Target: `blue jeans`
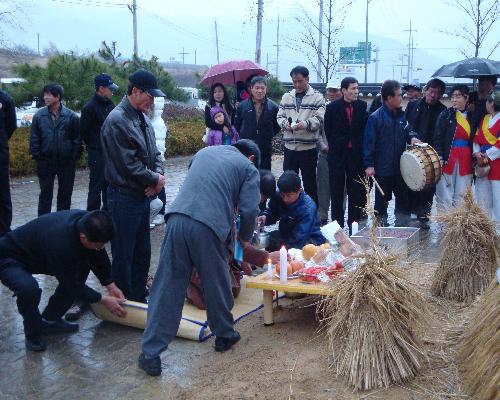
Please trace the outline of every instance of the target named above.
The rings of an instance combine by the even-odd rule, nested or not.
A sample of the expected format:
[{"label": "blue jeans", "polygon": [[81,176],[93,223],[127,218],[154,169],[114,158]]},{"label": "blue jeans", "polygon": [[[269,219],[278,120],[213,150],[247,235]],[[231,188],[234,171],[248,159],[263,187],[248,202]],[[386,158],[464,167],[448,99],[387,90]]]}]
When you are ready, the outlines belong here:
[{"label": "blue jeans", "polygon": [[115,234],[111,243],[112,259],[112,277],[115,283],[123,292],[127,299],[141,302],[145,302],[147,274],[149,270],[151,253],[149,221],[150,205],[150,200],[147,196],[141,197],[127,192],[110,185],[107,189],[108,211],[111,215],[115,226]]}]

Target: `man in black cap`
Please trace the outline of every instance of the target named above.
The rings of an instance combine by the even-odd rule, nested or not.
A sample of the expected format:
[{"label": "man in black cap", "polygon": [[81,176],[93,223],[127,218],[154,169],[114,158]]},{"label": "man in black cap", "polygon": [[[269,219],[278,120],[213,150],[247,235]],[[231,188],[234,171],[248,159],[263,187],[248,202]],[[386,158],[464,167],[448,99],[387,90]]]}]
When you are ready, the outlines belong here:
[{"label": "man in black cap", "polygon": [[10,193],[9,172],[9,147],[8,142],[17,127],[16,120],[16,113],[14,104],[9,95],[5,92],[0,90],[0,236],[4,235],[6,232],[10,231],[10,227],[12,219],[12,206]]},{"label": "man in black cap", "polygon": [[422,89],[420,85],[415,83],[411,83],[403,86],[402,88],[406,95],[408,101],[419,100],[422,96]]},{"label": "man in black cap", "polygon": [[101,192],[102,194],[102,208],[106,210],[106,191],[107,185],[104,176],[104,167],[101,148],[100,131],[105,119],[115,106],[111,100],[114,92],[119,88],[113,81],[110,75],[103,73],[96,76],[94,80],[96,92],[87,104],[82,108],[81,115],[80,126],[82,138],[87,148],[88,154],[88,164],[90,173],[89,180],[89,189],[87,203],[87,210],[101,209]]},{"label": "man in black cap", "polygon": [[141,302],[146,302],[146,282],[149,269],[151,252],[149,227],[150,199],[161,191],[165,183],[162,159],[156,146],[154,130],[149,118],[145,116],[152,106],[155,98],[166,96],[159,88],[155,76],[149,71],[141,69],[130,75],[126,95],[107,117],[101,129],[101,139],[104,163],[104,175],[108,184],[107,193],[108,210],[112,216],[116,229],[116,234],[111,243],[112,255],[112,277],[128,299]]},{"label": "man in black cap", "polygon": [[[76,298],[81,298],[90,303],[101,303],[115,315],[122,317],[127,313],[120,305],[124,300],[123,294],[110,277],[110,262],[104,246],[113,236],[113,224],[108,212],[98,210],[90,212],[79,210],[68,210],[44,215],[0,237],[0,281],[14,293],[19,311],[23,318],[26,348],[31,351],[43,351],[46,347],[42,334],[78,331],[78,325],[67,323],[61,318]],[[42,292],[33,274],[53,275],[58,281],[58,285],[41,315],[38,308]],[[94,272],[101,284],[107,288],[109,295],[102,295],[84,284],[90,270]]]}]

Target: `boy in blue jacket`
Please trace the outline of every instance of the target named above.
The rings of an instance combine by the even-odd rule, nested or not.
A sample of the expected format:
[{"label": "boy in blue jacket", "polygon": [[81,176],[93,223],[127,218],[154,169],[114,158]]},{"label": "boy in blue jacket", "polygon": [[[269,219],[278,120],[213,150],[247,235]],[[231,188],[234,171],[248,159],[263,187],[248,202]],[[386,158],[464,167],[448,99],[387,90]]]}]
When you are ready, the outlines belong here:
[{"label": "boy in blue jacket", "polygon": [[312,198],[303,191],[301,187],[301,180],[298,174],[294,171],[288,170],[283,173],[278,180],[278,191],[276,196],[272,197],[267,208],[260,215],[259,220],[261,224],[271,225],[279,221],[279,230],[271,232],[271,238],[268,250],[273,251],[277,250],[283,245],[288,248],[297,248],[301,249],[305,244],[312,243],[318,245],[324,243],[326,240],[320,232],[320,222],[316,205]]}]

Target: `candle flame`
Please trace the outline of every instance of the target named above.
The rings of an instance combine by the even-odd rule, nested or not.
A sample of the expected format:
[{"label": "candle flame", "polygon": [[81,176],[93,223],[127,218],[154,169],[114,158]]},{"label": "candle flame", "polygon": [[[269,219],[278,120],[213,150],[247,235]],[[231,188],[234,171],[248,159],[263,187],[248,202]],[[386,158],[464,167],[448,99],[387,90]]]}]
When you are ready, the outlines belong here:
[{"label": "candle flame", "polygon": [[268,264],[271,264],[272,261],[271,258],[268,258]]}]

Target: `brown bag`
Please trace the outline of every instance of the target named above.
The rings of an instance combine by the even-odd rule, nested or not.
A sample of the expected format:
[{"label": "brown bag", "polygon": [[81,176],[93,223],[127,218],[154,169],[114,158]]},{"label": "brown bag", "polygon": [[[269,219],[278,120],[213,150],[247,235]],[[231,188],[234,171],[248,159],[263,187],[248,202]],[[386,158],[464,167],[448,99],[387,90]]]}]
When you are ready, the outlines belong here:
[{"label": "brown bag", "polygon": [[[189,285],[188,285],[186,297],[188,301],[200,309],[205,310],[206,308],[201,282],[199,275],[195,267],[193,267],[192,273]],[[241,290],[241,285],[240,283],[242,271],[235,266],[231,263],[229,266],[230,279],[231,279],[233,297],[237,298]]]}]

